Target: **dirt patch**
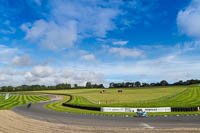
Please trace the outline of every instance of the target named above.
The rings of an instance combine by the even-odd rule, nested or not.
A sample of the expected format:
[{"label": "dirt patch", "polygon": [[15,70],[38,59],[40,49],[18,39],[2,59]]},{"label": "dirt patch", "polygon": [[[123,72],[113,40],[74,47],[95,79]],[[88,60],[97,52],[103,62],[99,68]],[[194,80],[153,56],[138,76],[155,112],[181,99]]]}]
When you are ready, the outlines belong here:
[{"label": "dirt patch", "polygon": [[48,95],[50,94],[46,95],[53,101],[54,100],[59,101],[63,99],[63,96],[59,95]]},{"label": "dirt patch", "polygon": [[[55,95],[47,94],[41,94],[38,96],[44,96],[50,98],[50,101],[58,101],[63,100],[63,96],[59,95]],[[40,103],[46,102],[48,101],[40,101]]]},{"label": "dirt patch", "polygon": [[4,110],[0,110],[0,133],[106,133],[104,132],[113,133],[131,132],[138,133],[162,133],[160,132],[167,133],[171,132],[174,133],[189,133],[187,132],[195,133],[199,133],[200,131],[200,129],[149,129],[129,128],[112,128],[92,127],[85,126],[71,125],[57,124],[45,122],[24,117],[15,113],[11,111]]}]

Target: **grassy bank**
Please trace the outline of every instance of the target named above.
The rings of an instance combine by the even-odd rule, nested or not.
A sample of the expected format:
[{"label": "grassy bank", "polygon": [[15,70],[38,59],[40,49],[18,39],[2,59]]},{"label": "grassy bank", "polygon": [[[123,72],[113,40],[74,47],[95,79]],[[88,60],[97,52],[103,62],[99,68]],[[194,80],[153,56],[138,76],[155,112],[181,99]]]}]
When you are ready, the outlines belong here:
[{"label": "grassy bank", "polygon": [[10,95],[8,99],[6,100],[5,101],[5,96],[1,95],[0,98],[0,109],[10,109],[16,106],[17,106],[30,103],[31,100],[33,102],[31,103],[36,103],[40,101],[45,101],[49,100],[49,98],[40,96],[28,95],[22,95],[18,94],[20,95]]},{"label": "grassy bank", "polygon": [[[193,85],[188,87],[182,86],[176,87],[152,88],[155,89],[160,90],[161,88],[164,89],[168,88],[171,92],[171,95],[169,95],[163,94],[163,91],[160,91],[160,93],[156,93],[161,95],[163,96],[153,99],[147,100],[144,98],[146,100],[136,101],[134,103],[134,98],[131,100],[126,100],[130,102],[128,103],[114,103],[108,104],[96,104],[92,98],[92,100],[87,97],[89,97],[95,93],[99,96],[108,95],[112,95],[111,92],[115,93],[117,89],[108,90],[103,94],[98,94],[100,93],[96,91],[98,90],[91,89],[91,90],[87,89],[83,89],[88,91],[86,93],[82,90],[71,90],[68,94],[72,95],[72,100],[66,103],[70,104],[82,106],[101,107],[108,107],[106,106],[113,107],[184,107],[199,106],[200,104],[200,87],[198,86]],[[82,109],[77,109],[69,107],[65,107],[61,104],[69,100],[69,96],[64,96],[63,100],[59,102],[50,104],[46,106],[47,108],[58,111],[67,112],[79,113],[94,114],[98,114],[119,115],[135,115],[135,113],[111,113],[95,111],[91,111]],[[163,113],[148,113],[148,115],[168,115],[187,114],[200,114],[200,112],[165,112]],[[56,92],[61,94],[62,93],[66,94],[65,91],[53,91],[54,93]],[[130,91],[130,89],[125,89],[123,93],[127,95],[126,91]],[[132,92],[132,97],[136,96]],[[95,99],[99,99],[103,97],[98,97]],[[143,92],[148,88],[144,88]],[[120,95],[126,97],[122,94],[118,94]],[[176,90],[172,91],[172,89],[173,88]],[[152,95],[150,94],[144,94],[147,95]],[[152,97],[156,96],[154,94]],[[85,95],[89,95],[87,96],[85,98]],[[138,95],[138,93],[135,94]],[[126,98],[129,99],[131,98]]]}]

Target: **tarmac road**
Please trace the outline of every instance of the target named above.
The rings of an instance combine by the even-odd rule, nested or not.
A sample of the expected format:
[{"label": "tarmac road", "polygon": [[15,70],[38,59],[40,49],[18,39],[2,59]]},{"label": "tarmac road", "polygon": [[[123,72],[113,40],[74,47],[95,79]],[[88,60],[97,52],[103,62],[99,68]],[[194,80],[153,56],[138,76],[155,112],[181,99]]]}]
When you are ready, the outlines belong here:
[{"label": "tarmac road", "polygon": [[[135,128],[200,128],[200,115],[180,116],[153,116],[146,118],[141,118],[126,116],[113,116],[87,115],[77,114],[62,112],[57,112],[44,108],[44,105],[50,103],[50,102],[44,102],[46,103],[42,103],[32,104],[30,108],[27,108],[27,105],[19,106],[12,109],[12,111],[24,116],[39,120],[55,123],[67,124],[72,125],[78,125],[93,126],[114,127]],[[56,101],[51,101],[51,102],[55,102]]]}]

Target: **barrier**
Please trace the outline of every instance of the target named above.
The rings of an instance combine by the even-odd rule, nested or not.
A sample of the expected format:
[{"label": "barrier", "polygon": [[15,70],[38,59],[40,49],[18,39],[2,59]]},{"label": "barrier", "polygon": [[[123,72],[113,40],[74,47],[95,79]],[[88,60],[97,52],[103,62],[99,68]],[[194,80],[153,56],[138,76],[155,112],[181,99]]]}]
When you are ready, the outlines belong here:
[{"label": "barrier", "polygon": [[137,110],[141,110],[147,112],[171,112],[171,107],[166,107],[152,108],[125,108],[111,107],[101,107],[101,111],[104,112],[137,112]]},{"label": "barrier", "polygon": [[93,107],[81,106],[72,104],[68,104],[64,103],[61,105],[74,108],[83,109],[96,111],[100,111],[100,107]]},{"label": "barrier", "polygon": [[[149,108],[127,108],[123,107],[125,108],[115,107],[91,107],[78,105],[72,104],[68,104],[68,102],[72,100],[72,96],[70,95],[66,95],[69,96],[70,96],[70,98],[67,102],[62,104],[64,106],[75,108],[82,109],[97,111],[106,112],[137,112],[137,110],[141,110],[147,112],[184,112],[191,111],[189,112],[196,111],[200,111],[200,107],[192,107],[188,108],[176,107],[165,107]],[[58,95],[63,95],[61,94],[60,94]]]},{"label": "barrier", "polygon": [[101,107],[101,111],[104,112],[126,112],[126,108],[116,108],[118,107],[114,108],[106,107]]},{"label": "barrier", "polygon": [[199,107],[190,107],[186,108],[182,107],[175,107],[171,108],[172,112],[190,112],[199,111],[200,110]]}]

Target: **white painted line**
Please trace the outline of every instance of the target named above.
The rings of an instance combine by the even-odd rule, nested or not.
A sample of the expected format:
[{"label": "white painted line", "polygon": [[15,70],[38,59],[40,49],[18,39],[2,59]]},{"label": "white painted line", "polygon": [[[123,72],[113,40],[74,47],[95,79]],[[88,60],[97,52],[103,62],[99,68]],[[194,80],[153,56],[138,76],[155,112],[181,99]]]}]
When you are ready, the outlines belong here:
[{"label": "white painted line", "polygon": [[144,128],[152,129],[155,128],[146,123],[142,123],[141,126],[145,127]]}]

